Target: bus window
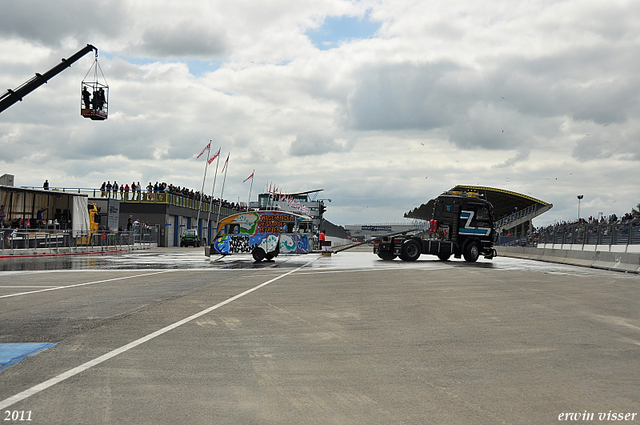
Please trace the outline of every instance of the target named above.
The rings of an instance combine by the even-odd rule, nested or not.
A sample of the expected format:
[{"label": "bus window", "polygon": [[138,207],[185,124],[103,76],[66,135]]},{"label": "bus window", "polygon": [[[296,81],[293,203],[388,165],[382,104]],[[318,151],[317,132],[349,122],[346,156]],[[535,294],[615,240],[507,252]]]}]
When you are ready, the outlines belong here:
[{"label": "bus window", "polygon": [[299,222],[298,233],[303,234],[309,233],[311,232],[312,222],[307,221]]}]

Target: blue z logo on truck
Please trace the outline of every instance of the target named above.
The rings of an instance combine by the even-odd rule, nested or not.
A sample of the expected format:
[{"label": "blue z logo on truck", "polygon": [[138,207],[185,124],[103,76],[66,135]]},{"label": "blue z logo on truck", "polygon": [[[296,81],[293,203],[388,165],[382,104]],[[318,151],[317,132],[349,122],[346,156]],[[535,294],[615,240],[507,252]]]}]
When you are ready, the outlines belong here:
[{"label": "blue z logo on truck", "polygon": [[460,215],[460,220],[466,220],[465,226],[459,229],[459,234],[464,235],[483,235],[485,236],[490,234],[491,228],[472,227],[471,223],[474,216],[474,211],[462,211]]}]

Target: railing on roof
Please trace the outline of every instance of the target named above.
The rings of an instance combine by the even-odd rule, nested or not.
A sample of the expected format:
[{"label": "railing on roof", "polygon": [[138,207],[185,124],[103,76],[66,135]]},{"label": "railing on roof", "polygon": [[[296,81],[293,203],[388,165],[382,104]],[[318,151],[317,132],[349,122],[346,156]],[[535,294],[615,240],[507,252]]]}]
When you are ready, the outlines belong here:
[{"label": "railing on roof", "polygon": [[533,205],[520,211],[515,212],[508,216],[496,221],[495,226],[497,228],[505,227],[510,223],[514,222],[521,218],[523,218],[528,215],[534,214],[537,209],[537,204]]},{"label": "railing on roof", "polygon": [[[201,201],[184,195],[160,191],[156,192],[140,191],[133,192],[133,191],[126,192],[101,190],[102,189],[82,188],[52,187],[48,189],[53,192],[60,192],[86,195],[93,198],[115,199],[123,203],[152,204],[163,204],[196,210],[200,209],[201,212],[205,212],[218,213],[218,207],[217,200],[214,201],[212,206],[209,201]],[[220,214],[226,216],[238,213],[240,210],[229,207],[224,202],[220,209]],[[22,188],[29,189],[36,189],[43,190],[39,187],[34,187],[22,186]]]}]

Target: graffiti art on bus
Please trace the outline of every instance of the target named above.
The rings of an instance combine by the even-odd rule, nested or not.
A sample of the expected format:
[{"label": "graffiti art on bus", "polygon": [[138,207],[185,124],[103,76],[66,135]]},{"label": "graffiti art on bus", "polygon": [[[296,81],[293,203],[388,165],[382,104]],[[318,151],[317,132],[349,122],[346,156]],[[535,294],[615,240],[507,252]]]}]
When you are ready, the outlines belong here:
[{"label": "graffiti art on bus", "polygon": [[312,226],[310,218],[296,214],[274,211],[260,211],[254,212],[241,213],[225,218],[219,223],[217,236],[213,244],[214,249],[219,253],[225,255],[229,254],[253,252],[255,248],[260,248],[266,253],[308,253],[311,249],[310,239]]}]

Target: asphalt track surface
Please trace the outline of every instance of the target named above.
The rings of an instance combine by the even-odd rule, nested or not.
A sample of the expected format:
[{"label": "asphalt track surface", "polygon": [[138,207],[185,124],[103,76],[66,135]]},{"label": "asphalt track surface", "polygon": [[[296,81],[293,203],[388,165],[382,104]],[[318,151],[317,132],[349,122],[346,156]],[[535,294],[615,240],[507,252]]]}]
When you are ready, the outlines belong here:
[{"label": "asphalt track surface", "polygon": [[0,343],[56,344],[0,371],[0,411],[2,423],[67,424],[548,424],[581,417],[580,422],[640,422],[640,276],[501,257],[472,264],[421,257],[416,263],[383,262],[368,251],[344,252],[328,257],[314,255],[278,257],[275,262],[255,264],[247,257],[228,257],[212,262],[197,249],[160,249],[124,255],[0,260],[0,333]]}]

